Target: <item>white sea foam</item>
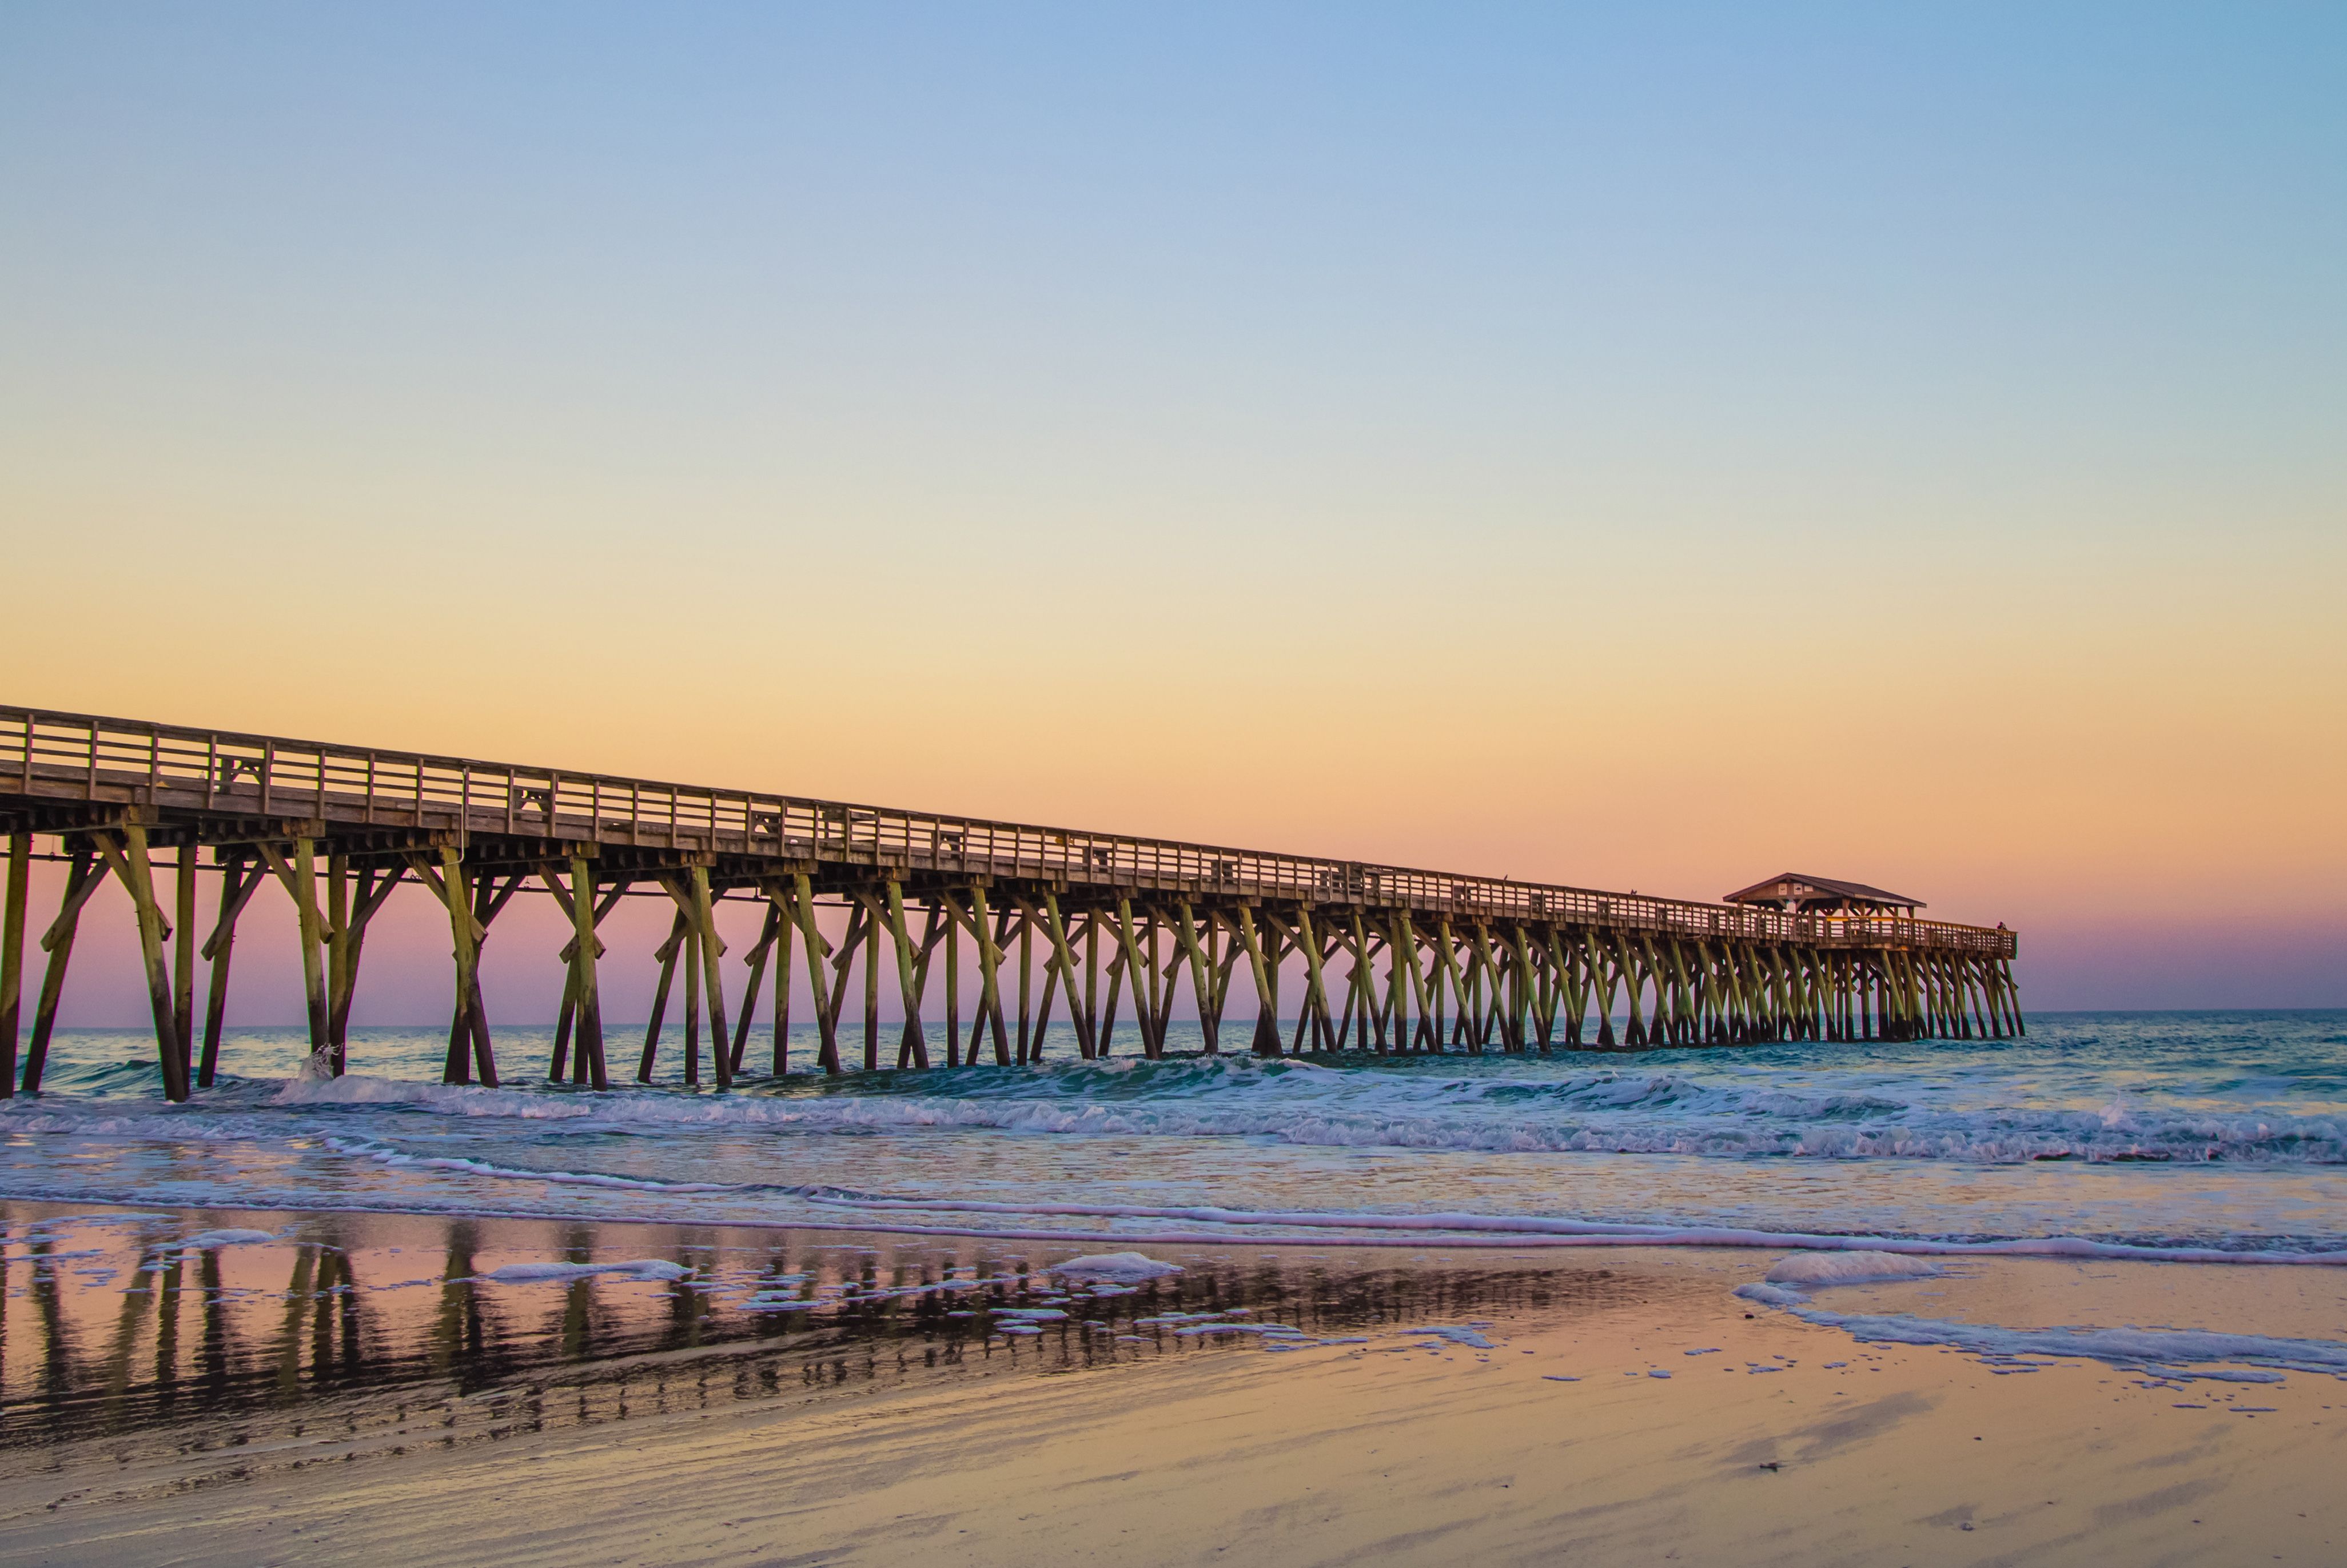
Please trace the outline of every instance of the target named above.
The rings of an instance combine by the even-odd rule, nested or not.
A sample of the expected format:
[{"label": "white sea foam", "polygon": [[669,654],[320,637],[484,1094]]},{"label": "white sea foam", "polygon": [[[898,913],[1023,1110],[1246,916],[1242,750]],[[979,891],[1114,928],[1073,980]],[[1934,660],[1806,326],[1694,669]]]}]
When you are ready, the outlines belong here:
[{"label": "white sea foam", "polygon": [[533,1120],[572,1120],[592,1115],[591,1102],[582,1097],[557,1096],[528,1090],[430,1083],[353,1073],[343,1077],[318,1080],[298,1077],[286,1081],[270,1102],[285,1107],[321,1107],[397,1106],[474,1117],[507,1117]]},{"label": "white sea foam", "polygon": [[424,1170],[442,1170],[507,1179],[602,1187],[619,1190],[683,1193],[713,1193],[743,1190],[742,1184],[664,1182],[651,1179],[566,1171],[505,1166],[465,1157],[409,1154],[369,1143],[328,1138],[324,1143],[335,1151],[387,1164]]},{"label": "white sea foam", "polygon": [[1771,1267],[1765,1277],[1772,1285],[1814,1289],[1839,1285],[1937,1276],[1942,1269],[1928,1258],[1876,1250],[1840,1252],[1806,1252],[1787,1257]]},{"label": "white sea foam", "polygon": [[[1522,1080],[1347,1071],[1307,1063],[1224,1057],[1150,1063],[1129,1058],[995,1076],[964,1072],[948,1093],[689,1095],[627,1088],[599,1093],[442,1085],[354,1074],[338,1080],[288,1080],[270,1102],[282,1108],[394,1106],[446,1115],[614,1127],[793,1128],[801,1130],[989,1129],[1032,1132],[1182,1137],[1255,1136],[1314,1145],[1522,1152],[1599,1152],[2013,1162],[2065,1158],[2088,1161],[2347,1163],[2347,1118],[2116,1102],[2088,1109],[1944,1104],[1868,1088],[1788,1087],[1676,1071],[1585,1071]],[[56,1130],[40,1113],[0,1112],[0,1129]]]},{"label": "white sea foam", "polygon": [[[1787,1308],[1802,1320],[1843,1330],[1861,1342],[1943,1346],[1992,1358],[2024,1356],[2089,1358],[2124,1366],[2149,1368],[2168,1377],[2211,1378],[2232,1381],[2278,1381],[2281,1371],[2293,1370],[2347,1378],[2347,1344],[2194,1330],[2074,1327],[2015,1328],[1906,1317],[1834,1313],[1805,1305]],[[2205,1363],[2231,1363],[2268,1370],[2229,1374],[2181,1369]]]},{"label": "white sea foam", "polygon": [[1807,1298],[1799,1291],[1762,1283],[1747,1283],[1735,1287],[1731,1294],[1737,1296],[1769,1306],[1788,1307],[1801,1304]]},{"label": "white sea foam", "polygon": [[1421,1336],[1440,1338],[1450,1342],[1480,1348],[1492,1348],[1491,1342],[1481,1331],[1488,1324],[1421,1326],[1406,1328],[1397,1331],[1405,1336]]},{"label": "white sea foam", "polygon": [[181,1238],[170,1244],[175,1249],[207,1250],[236,1245],[270,1242],[278,1239],[277,1233],[262,1230],[241,1228],[224,1228],[210,1230]]}]

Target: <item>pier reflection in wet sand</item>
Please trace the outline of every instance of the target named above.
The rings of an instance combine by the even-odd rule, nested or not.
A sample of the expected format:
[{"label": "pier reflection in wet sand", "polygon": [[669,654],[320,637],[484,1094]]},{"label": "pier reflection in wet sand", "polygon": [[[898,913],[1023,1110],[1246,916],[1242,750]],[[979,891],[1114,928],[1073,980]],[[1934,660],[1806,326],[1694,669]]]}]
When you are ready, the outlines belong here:
[{"label": "pier reflection in wet sand", "polygon": [[1555,1261],[1476,1257],[1456,1267],[1397,1257],[1383,1266],[1218,1249],[1181,1252],[1184,1273],[1120,1287],[1061,1284],[1045,1271],[1082,1248],[917,1236],[386,1215],[71,1210],[56,1204],[6,1204],[0,1414],[0,1474],[158,1463],[177,1486],[302,1466],[928,1375],[1064,1374],[1139,1360],[1338,1339],[1420,1324],[1624,1302],[1655,1282]]}]

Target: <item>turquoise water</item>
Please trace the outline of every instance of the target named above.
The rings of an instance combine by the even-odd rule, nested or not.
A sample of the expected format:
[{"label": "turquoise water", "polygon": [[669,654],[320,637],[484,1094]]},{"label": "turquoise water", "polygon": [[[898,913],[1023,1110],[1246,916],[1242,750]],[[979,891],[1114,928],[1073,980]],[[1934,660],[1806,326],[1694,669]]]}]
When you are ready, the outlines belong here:
[{"label": "turquoise water", "polygon": [[[595,1092],[541,1081],[549,1030],[501,1030],[502,1089],[439,1086],[444,1031],[354,1030],[348,1078],[303,1080],[299,1030],[243,1030],[226,1043],[221,1082],[182,1107],[160,1100],[149,1037],[135,1031],[63,1031],[54,1045],[46,1093],[0,1107],[0,1196],[117,1203],[824,1225],[1006,1235],[1251,1238],[1284,1245],[1583,1245],[1728,1228],[1822,1236],[1864,1235],[1955,1245],[2073,1238],[2131,1246],[2215,1248],[2239,1255],[2347,1250],[2347,1012],[2044,1015],[2025,1040],[1815,1044],[1635,1053],[1277,1061],[1199,1055],[1176,1025],[1172,1058],[1081,1063],[1063,1030],[1042,1065],[750,1080],[725,1095],[671,1085]],[[633,1057],[626,1030],[613,1030],[612,1060]]]}]

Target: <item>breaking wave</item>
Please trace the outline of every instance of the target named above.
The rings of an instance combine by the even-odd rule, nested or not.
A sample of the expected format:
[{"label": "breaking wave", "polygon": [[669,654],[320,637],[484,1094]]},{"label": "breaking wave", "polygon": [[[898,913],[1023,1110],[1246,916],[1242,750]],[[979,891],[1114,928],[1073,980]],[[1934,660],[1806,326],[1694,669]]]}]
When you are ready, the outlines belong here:
[{"label": "breaking wave", "polygon": [[949,1086],[907,1074],[825,1092],[754,1087],[729,1097],[624,1089],[601,1093],[455,1087],[364,1077],[285,1083],[272,1102],[284,1108],[388,1107],[442,1115],[575,1122],[583,1130],[778,1130],[882,1132],[904,1129],[979,1129],[1023,1133],[1185,1138],[1245,1137],[1334,1147],[2017,1163],[2028,1161],[2347,1163],[2347,1116],[2178,1108],[2116,1100],[2095,1108],[1936,1105],[1870,1089],[1795,1090],[1672,1071],[1586,1071],[1532,1080],[1346,1071],[1301,1062],[1225,1058],[1067,1065],[1030,1071],[959,1070]]}]

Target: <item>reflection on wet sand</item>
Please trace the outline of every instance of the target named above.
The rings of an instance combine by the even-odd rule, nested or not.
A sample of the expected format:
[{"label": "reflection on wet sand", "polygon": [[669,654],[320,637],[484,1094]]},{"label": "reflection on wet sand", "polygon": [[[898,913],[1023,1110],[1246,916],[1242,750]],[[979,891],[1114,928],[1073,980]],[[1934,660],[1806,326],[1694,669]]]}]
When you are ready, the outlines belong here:
[{"label": "reflection on wet sand", "polygon": [[[1604,1268],[1480,1257],[1459,1268],[1399,1258],[1385,1268],[1225,1253],[1186,1257],[1184,1274],[1104,1292],[1057,1284],[1044,1270],[1078,1249],[919,1237],[374,1215],[198,1213],[110,1215],[22,1204],[5,1205],[6,1296],[0,1316],[0,1474],[161,1460],[178,1487],[287,1467],[771,1399],[776,1395],[930,1374],[1080,1372],[1138,1359],[1263,1348],[1263,1337],[1200,1329],[1205,1317],[1296,1332],[1296,1343],[1496,1315],[1620,1305],[1655,1286]],[[674,1266],[672,1280],[606,1273],[537,1282],[493,1279],[493,1272],[649,1260]]]},{"label": "reflection on wet sand", "polygon": [[[1078,1249],[932,1237],[536,1221],[217,1212],[73,1217],[26,1205],[2,1209],[7,1293],[0,1301],[0,1522],[13,1556],[50,1563],[550,1564],[589,1561],[893,1563],[917,1551],[977,1564],[1090,1560],[1343,1562],[1732,1561],[1753,1563],[2335,1560],[2340,1521],[2326,1486],[2343,1440],[2330,1377],[2192,1384],[2094,1360],[1965,1357],[1939,1345],[1873,1344],[1728,1294],[1762,1262],[1742,1253],[1472,1254],[1163,1248],[1181,1275],[1105,1289],[1050,1274]],[[2022,1325],[2165,1319],[2308,1334],[2337,1323],[2345,1280],[2328,1269],[2252,1282],[2243,1270],[2006,1261],[1847,1290],[1850,1307]]]}]

